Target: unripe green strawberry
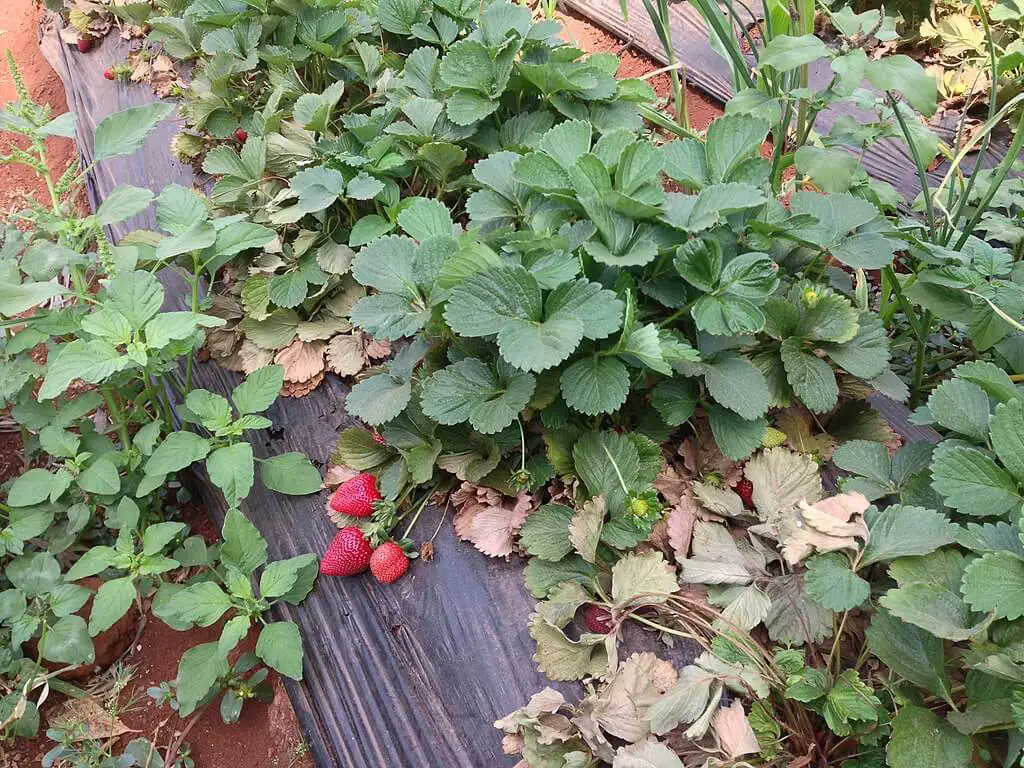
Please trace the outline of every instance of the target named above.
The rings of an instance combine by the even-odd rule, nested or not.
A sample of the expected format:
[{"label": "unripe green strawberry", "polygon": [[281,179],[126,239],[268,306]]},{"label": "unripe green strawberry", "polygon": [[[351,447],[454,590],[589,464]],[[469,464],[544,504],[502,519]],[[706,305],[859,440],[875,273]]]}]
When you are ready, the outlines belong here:
[{"label": "unripe green strawberry", "polygon": [[761,444],[763,448],[768,449],[783,445],[789,437],[782,431],[772,427],[768,427],[765,432],[764,436],[762,437]]}]

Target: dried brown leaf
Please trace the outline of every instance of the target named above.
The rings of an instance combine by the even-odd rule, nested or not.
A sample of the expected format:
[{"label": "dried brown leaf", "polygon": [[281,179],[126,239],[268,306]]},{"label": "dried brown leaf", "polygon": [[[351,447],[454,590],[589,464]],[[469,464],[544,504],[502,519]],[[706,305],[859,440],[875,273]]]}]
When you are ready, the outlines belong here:
[{"label": "dried brown leaf", "polygon": [[284,377],[286,382],[302,383],[307,382],[323,372],[325,367],[324,352],[326,345],[322,342],[304,342],[300,340],[295,340],[288,346],[278,352],[274,358],[274,362],[284,367]]},{"label": "dried brown leaf", "polygon": [[365,366],[368,360],[365,350],[364,334],[359,331],[354,331],[350,334],[340,334],[333,337],[328,344],[326,350],[327,364],[331,371],[340,376],[353,376],[359,373]]},{"label": "dried brown leaf", "polygon": [[688,556],[695,523],[698,516],[698,506],[695,500],[689,496],[683,496],[673,508],[668,517],[667,523],[669,543],[677,562],[681,562]]},{"label": "dried brown leaf", "polygon": [[520,493],[515,500],[507,499],[495,490],[464,482],[451,498],[452,503],[456,510],[454,525],[457,535],[462,539],[470,542],[480,551],[492,557],[505,557],[511,554],[515,537],[527,516],[537,505],[529,493]]},{"label": "dried brown leaf", "polygon": [[325,371],[321,371],[311,379],[305,382],[295,382],[285,381],[281,391],[281,396],[286,397],[298,398],[306,396],[316,389],[322,382],[325,376]]},{"label": "dried brown leaf", "polygon": [[366,345],[365,352],[368,357],[375,360],[383,359],[389,357],[392,351],[391,343],[387,341],[372,339]]},{"label": "dried brown leaf", "polygon": [[79,699],[69,699],[59,710],[58,717],[60,721],[82,727],[78,735],[72,739],[78,741],[89,739],[107,740],[128,733],[139,732],[127,727],[119,718],[110,715],[96,698],[87,696]]},{"label": "dried brown leaf", "polygon": [[735,759],[743,755],[759,753],[760,749],[756,736],[747,719],[741,701],[735,699],[729,707],[720,707],[713,716],[711,725],[722,749],[728,758]]}]

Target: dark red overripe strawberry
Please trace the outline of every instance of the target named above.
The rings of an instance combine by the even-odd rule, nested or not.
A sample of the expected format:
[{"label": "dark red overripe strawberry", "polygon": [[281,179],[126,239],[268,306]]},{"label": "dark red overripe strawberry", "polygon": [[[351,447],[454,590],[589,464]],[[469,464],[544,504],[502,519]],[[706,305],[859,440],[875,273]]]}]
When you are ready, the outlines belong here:
[{"label": "dark red overripe strawberry", "polygon": [[604,607],[591,603],[585,607],[583,618],[584,624],[589,632],[599,634],[608,634],[612,629],[612,616]]},{"label": "dark red overripe strawberry", "polygon": [[389,541],[382,544],[373,552],[369,562],[370,571],[379,582],[386,584],[392,583],[405,574],[409,566],[409,558],[399,545]]},{"label": "dark red overripe strawberry", "polygon": [[80,53],[87,53],[93,48],[94,40],[91,36],[78,36],[77,43],[77,47]]},{"label": "dark red overripe strawberry", "polygon": [[238,142],[243,143],[247,140],[248,134],[246,130],[242,128],[238,128],[234,134],[235,137]]},{"label": "dark red overripe strawberry", "polygon": [[365,571],[369,566],[373,551],[369,542],[358,527],[350,526],[340,530],[333,540],[324,554],[320,564],[320,573],[329,576],[351,576]]},{"label": "dark red overripe strawberry", "polygon": [[329,502],[329,506],[333,511],[361,518],[368,517],[373,513],[374,503],[382,499],[378,489],[376,479],[372,474],[362,473],[344,482],[336,489]]},{"label": "dark red overripe strawberry", "polygon": [[113,69],[108,67],[103,71],[103,75],[105,79],[112,81],[116,79],[116,75]]},{"label": "dark red overripe strawberry", "polygon": [[744,478],[737,482],[733,489],[740,497],[745,508],[749,510],[753,509],[753,492],[754,488],[752,482],[748,479]]}]

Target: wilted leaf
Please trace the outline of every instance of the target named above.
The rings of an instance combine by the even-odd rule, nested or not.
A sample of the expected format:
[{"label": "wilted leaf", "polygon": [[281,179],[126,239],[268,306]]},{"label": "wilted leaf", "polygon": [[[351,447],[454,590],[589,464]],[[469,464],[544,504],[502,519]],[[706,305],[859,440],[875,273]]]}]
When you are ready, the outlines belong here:
[{"label": "wilted leaf", "polygon": [[742,702],[735,700],[727,707],[720,707],[712,718],[712,727],[724,752],[728,758],[735,759],[743,755],[759,753],[760,749],[755,733],[748,722],[744,711]]},{"label": "wilted leaf", "polygon": [[503,557],[512,554],[514,538],[534,505],[532,497],[526,493],[521,493],[515,501],[508,500],[498,491],[464,482],[452,496],[451,500],[456,509],[454,524],[457,535],[462,539],[470,542],[479,550],[488,556]]}]

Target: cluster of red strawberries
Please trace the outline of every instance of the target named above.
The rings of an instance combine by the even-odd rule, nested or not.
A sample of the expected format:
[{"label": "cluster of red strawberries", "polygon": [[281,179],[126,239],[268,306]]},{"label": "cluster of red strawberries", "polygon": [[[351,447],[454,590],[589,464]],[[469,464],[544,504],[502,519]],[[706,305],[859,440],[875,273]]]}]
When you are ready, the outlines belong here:
[{"label": "cluster of red strawberries", "polygon": [[[376,580],[389,585],[405,574],[409,566],[409,558],[399,545],[391,541],[381,543],[375,550],[359,526],[349,526],[340,530],[321,559],[320,574],[332,576],[351,576],[364,572],[368,567]],[[375,477],[368,473],[362,473],[348,480],[339,486],[329,501],[330,508],[336,512],[359,518],[368,518],[374,513],[374,504],[382,500]]]}]

